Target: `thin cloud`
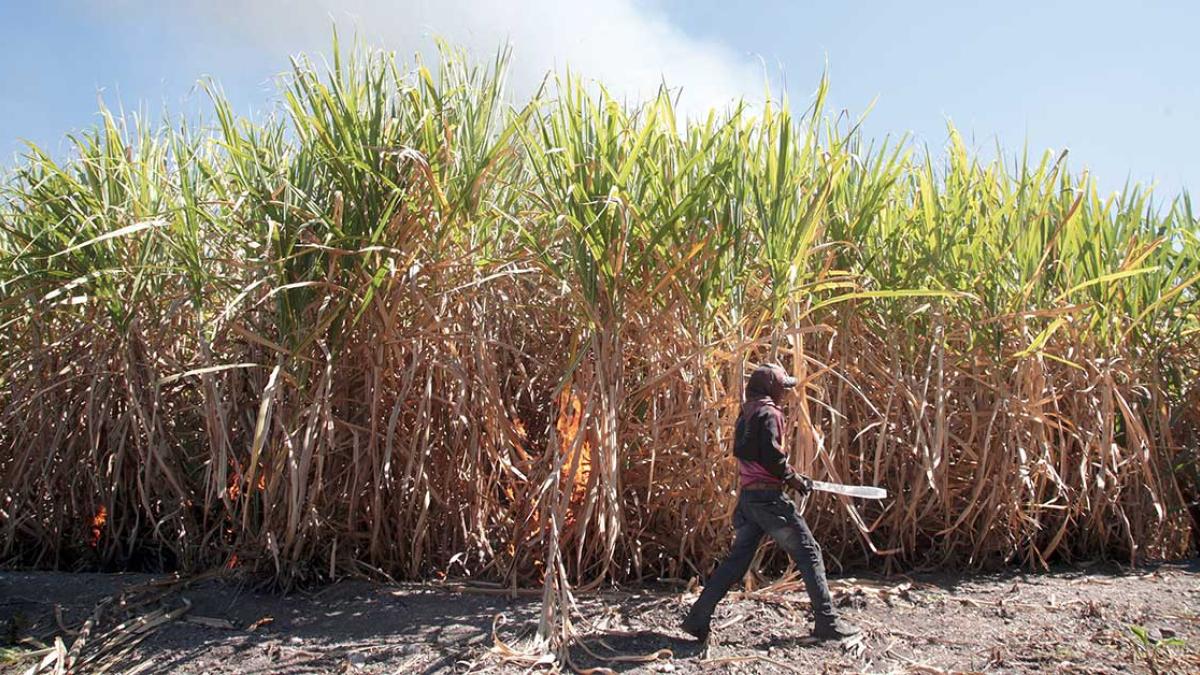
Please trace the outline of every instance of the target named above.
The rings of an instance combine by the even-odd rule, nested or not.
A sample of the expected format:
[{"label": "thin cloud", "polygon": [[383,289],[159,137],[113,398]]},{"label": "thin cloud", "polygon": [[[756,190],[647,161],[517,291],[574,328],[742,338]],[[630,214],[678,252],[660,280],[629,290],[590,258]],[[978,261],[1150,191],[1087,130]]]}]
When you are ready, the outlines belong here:
[{"label": "thin cloud", "polygon": [[[566,2],[559,0],[518,0],[499,2],[484,0],[401,1],[371,0],[188,0],[183,9],[207,28],[272,51],[326,51],[331,27],[335,22],[343,32],[355,31],[369,43],[407,54],[429,51],[434,36],[441,36],[479,58],[489,58],[502,43],[513,45],[512,84],[517,93],[531,92],[550,71],[561,72],[566,68],[604,84],[615,95],[636,99],[652,95],[663,82],[680,93],[680,106],[683,113],[696,116],[740,98],[754,99],[761,95],[766,80],[762,66],[748,55],[740,55],[720,43],[690,37],[662,13],[630,0]],[[137,0],[127,0],[126,5],[137,5]]]}]

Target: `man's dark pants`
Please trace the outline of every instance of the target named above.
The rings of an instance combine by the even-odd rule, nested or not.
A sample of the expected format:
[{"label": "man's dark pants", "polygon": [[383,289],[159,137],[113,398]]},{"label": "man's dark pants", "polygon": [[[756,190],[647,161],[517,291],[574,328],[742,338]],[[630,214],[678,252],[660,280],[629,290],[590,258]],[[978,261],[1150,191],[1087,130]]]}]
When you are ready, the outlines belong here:
[{"label": "man's dark pants", "polygon": [[707,628],[716,606],[732,586],[745,575],[764,533],[768,535],[790,555],[803,577],[817,625],[833,624],[835,617],[827,582],[820,548],[803,518],[799,515],[793,502],[780,490],[743,490],[739,497],[733,519],[736,535],[728,557],[717,569],[705,585],[702,593],[691,609],[685,622],[688,627]]}]

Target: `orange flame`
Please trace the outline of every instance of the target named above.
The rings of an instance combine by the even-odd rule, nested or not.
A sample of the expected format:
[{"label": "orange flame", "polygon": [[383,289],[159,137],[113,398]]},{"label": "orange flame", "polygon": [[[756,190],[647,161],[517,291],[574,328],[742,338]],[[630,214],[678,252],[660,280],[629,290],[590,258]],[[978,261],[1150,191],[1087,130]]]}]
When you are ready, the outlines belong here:
[{"label": "orange flame", "polygon": [[512,422],[513,429],[518,437],[523,442],[518,442],[514,444],[517,455],[522,462],[530,462],[532,458],[526,450],[524,446],[528,439],[528,435],[527,430],[523,422],[520,418],[515,418]]},{"label": "orange flame", "polygon": [[106,507],[101,504],[91,522],[91,536],[89,544],[93,549],[98,546],[101,535],[102,529],[107,521],[108,515]]},{"label": "orange flame", "polygon": [[[565,527],[570,528],[576,523],[576,510],[585,497],[592,468],[591,444],[585,439],[581,441],[578,448],[571,452],[582,426],[584,407],[581,400],[573,391],[570,385],[565,385],[557,401],[558,413],[555,423],[559,447],[569,454],[563,458],[563,464],[560,471],[560,485],[571,480],[571,464],[578,463],[572,483]],[[542,526],[540,511],[536,508],[529,516],[536,526]],[[525,427],[519,419],[512,422],[519,435],[524,438]],[[539,570],[539,574],[543,573],[541,561],[534,559],[533,563]],[[530,537],[536,536],[536,530],[530,530]],[[512,498],[513,492],[509,490],[505,492]],[[510,556],[515,550],[510,546]],[[519,453],[524,450],[518,446]]]},{"label": "orange flame", "polygon": [[[559,402],[559,414],[555,424],[560,436],[561,447],[568,450],[573,446],[581,428],[583,409],[582,402],[568,384],[562,391]],[[571,501],[575,503],[583,499],[591,472],[591,446],[585,439],[574,454],[565,458],[562,470],[562,479],[568,479],[570,475],[571,465],[578,460],[578,466],[574,479]]]}]

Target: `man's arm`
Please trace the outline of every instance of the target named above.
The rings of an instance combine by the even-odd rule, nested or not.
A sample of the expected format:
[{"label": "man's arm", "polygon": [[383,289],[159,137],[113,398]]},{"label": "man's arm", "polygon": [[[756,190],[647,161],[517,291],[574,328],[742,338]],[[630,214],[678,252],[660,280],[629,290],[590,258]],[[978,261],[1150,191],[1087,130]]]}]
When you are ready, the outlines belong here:
[{"label": "man's arm", "polygon": [[748,426],[747,422],[743,416],[739,415],[735,426],[733,454],[740,459],[746,457],[746,446],[748,438],[747,430]]},{"label": "man's arm", "polygon": [[811,479],[795,472],[789,464],[785,453],[781,415],[773,411],[764,419],[762,445],[760,451],[760,462],[768,472],[801,494],[806,496],[811,490]]}]

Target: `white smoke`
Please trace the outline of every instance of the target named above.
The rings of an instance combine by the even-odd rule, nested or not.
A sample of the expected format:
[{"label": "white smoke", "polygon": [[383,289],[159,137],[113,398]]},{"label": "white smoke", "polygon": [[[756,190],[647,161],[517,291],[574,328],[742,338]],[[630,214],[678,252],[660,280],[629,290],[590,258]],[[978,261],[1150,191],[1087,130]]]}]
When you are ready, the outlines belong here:
[{"label": "white smoke", "polygon": [[[663,82],[679,92],[681,112],[695,116],[743,97],[754,100],[764,90],[765,72],[751,55],[740,55],[723,45],[689,36],[653,7],[631,0],[251,0],[182,0],[177,6],[198,22],[194,28],[219,31],[225,40],[235,37],[269,51],[292,54],[297,52],[326,53],[330,45],[331,28],[335,23],[345,40],[355,33],[370,45],[397,51],[402,56],[430,52],[435,35],[466,49],[475,59],[490,59],[500,45],[510,43],[514,51],[509,80],[518,96],[532,91],[550,71],[563,72],[566,68],[605,85],[615,96],[639,99],[653,94]],[[148,0],[116,0],[118,4],[138,5]]]}]

